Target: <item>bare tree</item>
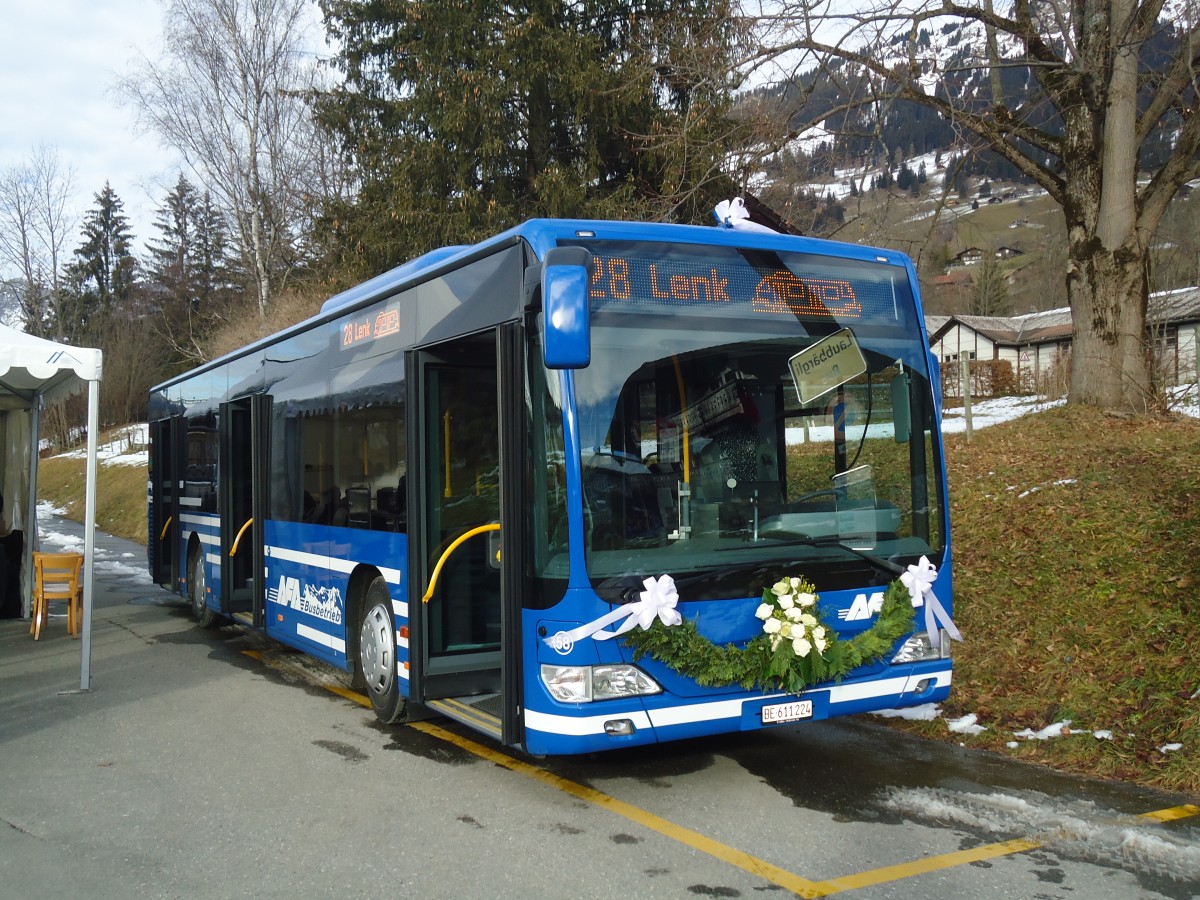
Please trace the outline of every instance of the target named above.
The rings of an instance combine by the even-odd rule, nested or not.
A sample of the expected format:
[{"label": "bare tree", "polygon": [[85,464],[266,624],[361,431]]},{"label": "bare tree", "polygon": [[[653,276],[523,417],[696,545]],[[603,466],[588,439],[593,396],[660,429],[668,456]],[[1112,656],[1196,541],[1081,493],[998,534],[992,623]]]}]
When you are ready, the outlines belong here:
[{"label": "bare tree", "polygon": [[312,85],[315,66],[304,50],[310,0],[167,0],[164,55],[158,62],[143,58],[140,69],[121,83],[122,94],[166,144],[178,150],[201,183],[229,213],[235,246],[253,283],[261,316],[295,265],[303,217],[312,209],[311,192],[319,177],[320,137],[303,98]]},{"label": "bare tree", "polygon": [[[1149,260],[1156,229],[1180,186],[1200,175],[1200,1],[1188,0],[1140,0],[1003,0],[862,0],[853,14],[832,0],[781,0],[761,6],[759,42],[747,56],[748,66],[784,65],[787,77],[815,69],[844,82],[848,71],[869,75],[858,91],[842,95],[840,112],[867,108],[880,118],[897,99],[930,106],[955,125],[973,146],[999,154],[1045,190],[1063,208],[1068,236],[1067,293],[1075,324],[1069,401],[1127,413],[1147,410],[1153,396],[1146,341]],[[969,25],[978,32],[948,72],[940,69],[946,58],[928,38],[948,24]],[[1139,181],[1139,153],[1156,143],[1168,145],[1149,176]],[[1004,85],[1006,72],[1024,83],[1018,91]]]},{"label": "bare tree", "polygon": [[76,222],[67,207],[72,188],[73,171],[63,167],[55,149],[44,145],[36,148],[29,161],[0,173],[0,264],[15,271],[16,277],[6,282],[7,294],[16,296],[16,316],[31,334],[44,335],[49,322],[58,320],[56,305],[62,300],[60,271],[69,232]]}]

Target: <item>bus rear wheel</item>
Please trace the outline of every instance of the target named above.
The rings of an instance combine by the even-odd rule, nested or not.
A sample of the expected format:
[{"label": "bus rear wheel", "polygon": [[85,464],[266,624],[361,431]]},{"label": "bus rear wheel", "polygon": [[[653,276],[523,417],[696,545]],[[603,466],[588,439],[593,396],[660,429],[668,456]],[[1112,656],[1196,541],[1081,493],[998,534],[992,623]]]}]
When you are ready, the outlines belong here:
[{"label": "bus rear wheel", "polygon": [[216,615],[207,604],[207,592],[206,577],[201,547],[198,543],[194,543],[188,555],[187,580],[188,596],[192,615],[196,620],[200,627],[210,627],[216,622]]},{"label": "bus rear wheel", "polygon": [[365,682],[366,690],[378,719],[385,724],[395,723],[404,715],[405,702],[399,690],[394,620],[390,594],[385,580],[377,577],[368,589],[364,603],[364,611],[359,639],[359,669]]}]

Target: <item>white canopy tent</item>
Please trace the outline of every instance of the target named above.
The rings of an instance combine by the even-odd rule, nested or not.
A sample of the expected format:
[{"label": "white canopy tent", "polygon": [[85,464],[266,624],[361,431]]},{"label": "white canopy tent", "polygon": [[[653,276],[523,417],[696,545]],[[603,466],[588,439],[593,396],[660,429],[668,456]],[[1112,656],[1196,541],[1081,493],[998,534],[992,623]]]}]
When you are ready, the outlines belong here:
[{"label": "white canopy tent", "polygon": [[22,563],[22,614],[29,615],[30,607],[33,546],[37,539],[36,507],[38,451],[42,408],[88,388],[88,404],[81,678],[80,690],[90,690],[91,628],[92,619],[97,453],[99,422],[99,383],[102,378],[102,351],[78,348],[43,339],[0,325],[0,426],[1,452],[0,484],[6,499],[3,524],[25,533]]}]

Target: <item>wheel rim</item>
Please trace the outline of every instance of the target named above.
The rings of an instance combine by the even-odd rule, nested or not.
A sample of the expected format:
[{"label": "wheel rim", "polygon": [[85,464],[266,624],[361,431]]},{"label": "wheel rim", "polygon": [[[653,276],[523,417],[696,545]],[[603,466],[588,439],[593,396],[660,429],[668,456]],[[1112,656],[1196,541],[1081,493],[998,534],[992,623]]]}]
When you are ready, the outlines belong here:
[{"label": "wheel rim", "polygon": [[375,605],[365,615],[360,635],[360,658],[362,673],[369,690],[375,695],[386,695],[391,689],[394,677],[395,657],[394,641],[389,613],[382,605]]},{"label": "wheel rim", "polygon": [[206,583],[203,562],[197,555],[192,566],[192,575],[191,582],[192,586],[191,599],[193,611],[198,618],[206,609],[205,594]]}]

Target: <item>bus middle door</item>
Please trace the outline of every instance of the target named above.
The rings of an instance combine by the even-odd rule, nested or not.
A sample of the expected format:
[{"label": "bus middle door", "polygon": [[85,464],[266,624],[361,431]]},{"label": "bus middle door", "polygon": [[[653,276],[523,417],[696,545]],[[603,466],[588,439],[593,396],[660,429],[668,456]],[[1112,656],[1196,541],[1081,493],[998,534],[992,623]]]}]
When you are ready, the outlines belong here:
[{"label": "bus middle door", "polygon": [[264,622],[265,590],[265,562],[264,549],[268,448],[271,397],[254,395],[221,404],[219,491],[221,550],[221,612],[244,624],[262,629]]}]

